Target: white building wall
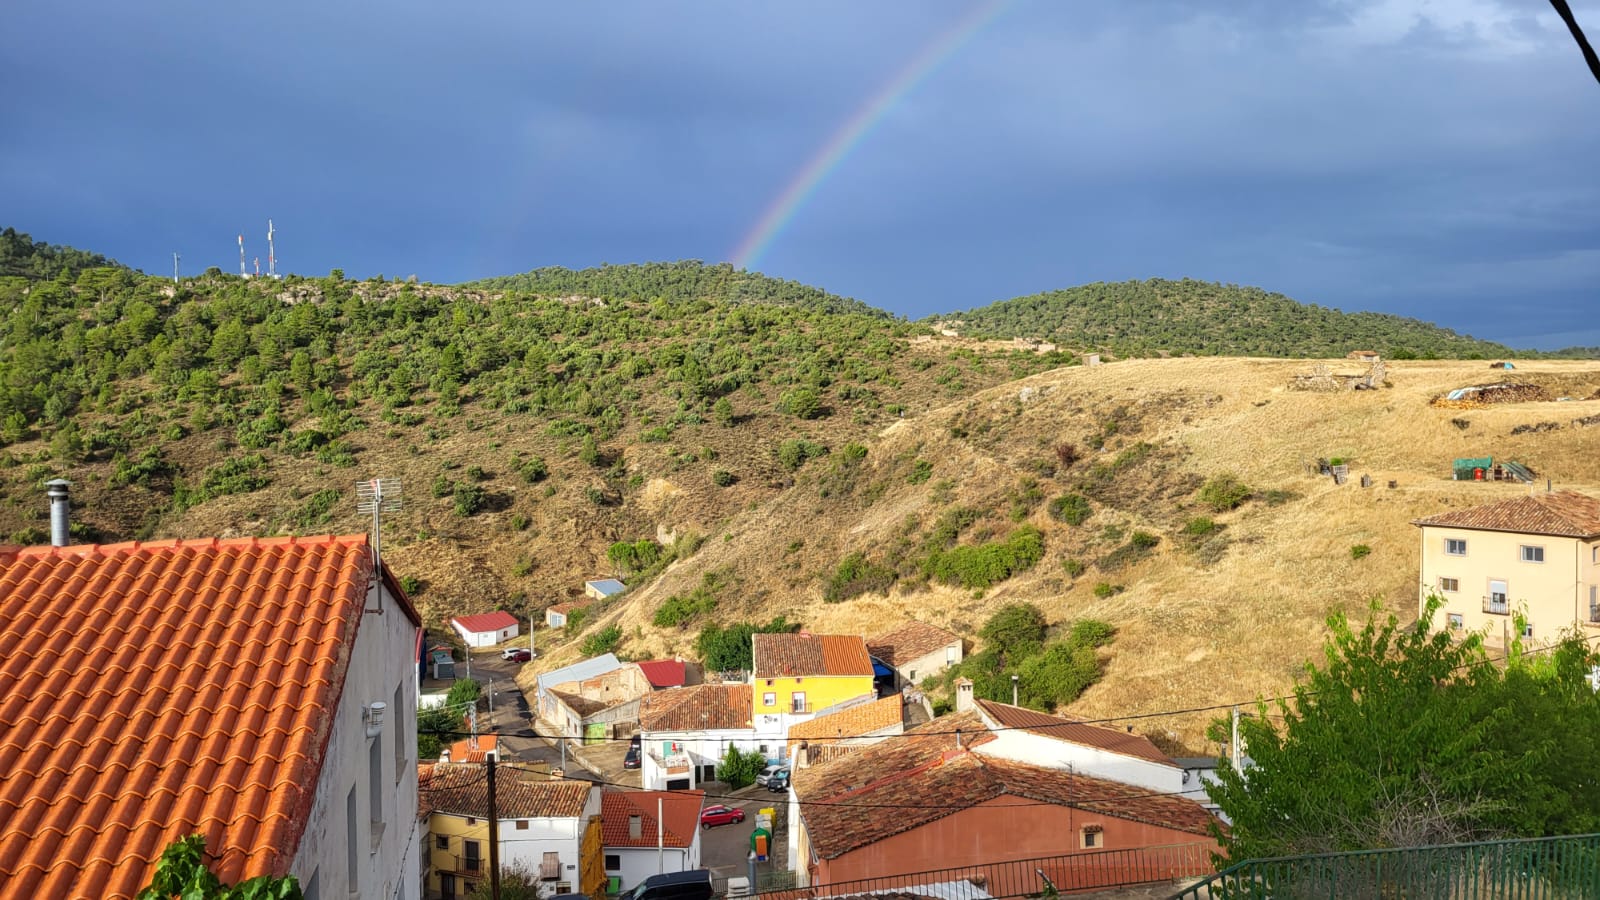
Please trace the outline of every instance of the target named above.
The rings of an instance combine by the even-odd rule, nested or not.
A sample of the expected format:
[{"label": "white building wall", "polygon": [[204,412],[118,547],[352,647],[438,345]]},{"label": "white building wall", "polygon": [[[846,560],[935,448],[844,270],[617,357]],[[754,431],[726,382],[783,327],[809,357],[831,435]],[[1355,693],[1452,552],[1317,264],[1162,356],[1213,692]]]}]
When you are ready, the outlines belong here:
[{"label": "white building wall", "polygon": [[659,759],[665,742],[679,742],[691,760],[690,788],[698,787],[701,782],[700,773],[703,765],[720,765],[728,746],[738,746],[742,752],[759,751],[762,746],[766,747],[768,756],[777,756],[783,743],[782,736],[772,737],[761,735],[751,729],[725,729],[700,732],[641,732],[641,787],[646,790],[666,790],[668,777]]},{"label": "white building wall", "polygon": [[973,748],[973,752],[1048,768],[1067,769],[1079,774],[1147,788],[1159,792],[1178,792],[1184,790],[1183,770],[1178,767],[1033,734],[1019,730],[992,732],[995,739]]},{"label": "white building wall", "polygon": [[621,876],[620,889],[625,891],[634,887],[646,878],[663,872],[670,873],[700,868],[700,851],[699,830],[697,829],[690,848],[678,848],[668,847],[658,853],[658,849],[629,847],[621,848],[608,847],[603,850],[605,857],[616,856],[621,866],[614,869],[608,866],[606,870],[607,876]]},{"label": "white building wall", "polygon": [[[415,626],[381,583],[374,585],[364,606],[383,611],[364,613],[358,627],[342,694],[330,724],[330,734],[308,821],[290,871],[305,886],[314,880],[319,899],[357,895],[378,900],[421,900],[420,853],[416,823],[417,798]],[[379,737],[367,738],[362,709],[376,701],[386,704],[384,727]],[[354,792],[354,818],[347,814],[352,788]],[[369,762],[376,758],[379,770],[373,779]]]},{"label": "white building wall", "polygon": [[514,624],[498,630],[483,632],[476,632],[468,631],[452,620],[451,626],[462,638],[469,648],[487,648],[515,637],[519,635],[519,625]]}]

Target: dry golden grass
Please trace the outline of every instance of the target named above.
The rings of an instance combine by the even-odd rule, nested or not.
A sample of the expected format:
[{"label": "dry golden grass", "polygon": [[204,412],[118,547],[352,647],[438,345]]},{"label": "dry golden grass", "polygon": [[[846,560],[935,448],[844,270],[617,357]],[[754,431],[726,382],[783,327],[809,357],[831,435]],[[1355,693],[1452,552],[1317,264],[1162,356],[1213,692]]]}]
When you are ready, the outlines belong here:
[{"label": "dry golden grass", "polygon": [[[737,588],[718,611],[721,618],[765,619],[782,613],[818,631],[872,635],[912,616],[971,635],[997,607],[1020,599],[1038,604],[1054,623],[1096,616],[1119,626],[1104,679],[1067,712],[1088,717],[1120,716],[1239,701],[1280,694],[1319,651],[1330,612],[1361,614],[1372,599],[1403,619],[1416,616],[1417,535],[1411,520],[1443,509],[1512,497],[1527,487],[1449,481],[1452,458],[1484,455],[1521,460],[1560,486],[1592,491],[1600,482],[1600,456],[1591,452],[1600,431],[1573,427],[1510,437],[1515,425],[1577,418],[1600,412],[1600,401],[1515,404],[1468,411],[1433,409],[1427,401],[1450,388],[1487,380],[1482,362],[1403,362],[1390,364],[1391,389],[1318,394],[1285,389],[1292,375],[1313,365],[1304,361],[1245,359],[1167,359],[1058,370],[996,388],[881,431],[855,485],[885,484],[881,497],[864,506],[860,491],[823,498],[817,488],[827,461],[811,462],[794,488],[726,524],[693,559],[678,565],[611,614],[631,636],[628,651],[653,654],[688,650],[694,630],[657,631],[648,617],[663,598],[692,588],[706,570],[735,572]],[[1046,561],[981,595],[938,585],[828,605],[822,601],[820,576],[848,552],[881,553],[913,515],[924,531],[938,514],[929,488],[942,478],[956,481],[951,502],[1004,510],[1004,493],[1059,441],[1083,442],[1118,407],[1126,407],[1128,427],[1102,452],[1040,483],[1050,497],[1065,491],[1084,467],[1140,440],[1171,450],[1177,467],[1130,473],[1152,483],[1131,486],[1140,499],[1119,510],[1101,508],[1081,529],[1068,529],[1036,507],[1029,519],[1047,533]],[[1295,498],[1275,507],[1257,501],[1219,516],[1232,543],[1218,563],[1202,567],[1173,534],[1185,517],[1205,514],[1190,494],[1162,497],[1161,485],[1185,474],[1201,477],[1232,471],[1254,488],[1291,491]],[[1094,533],[1109,521],[1163,535],[1151,558],[1111,575],[1091,569],[1073,580],[1060,569],[1064,553],[1089,561],[1108,548]],[[1209,714],[1141,720],[1142,728],[1171,747],[1206,752],[1203,733]],[[1579,361],[1519,362],[1518,376],[1550,375],[1573,387],[1600,387],[1600,368]],[[1348,458],[1353,478],[1341,487],[1307,468],[1318,456]],[[902,478],[911,457],[934,461],[934,481],[913,487]],[[1104,599],[1092,595],[1097,581],[1126,585],[1126,591]],[[998,536],[1013,526],[1000,514],[988,522]],[[1352,561],[1350,547],[1370,545],[1371,555]],[[966,425],[968,438],[952,437],[953,425]],[[1357,486],[1362,473],[1373,476],[1374,488]],[[971,435],[976,422],[990,427],[981,437]]]}]

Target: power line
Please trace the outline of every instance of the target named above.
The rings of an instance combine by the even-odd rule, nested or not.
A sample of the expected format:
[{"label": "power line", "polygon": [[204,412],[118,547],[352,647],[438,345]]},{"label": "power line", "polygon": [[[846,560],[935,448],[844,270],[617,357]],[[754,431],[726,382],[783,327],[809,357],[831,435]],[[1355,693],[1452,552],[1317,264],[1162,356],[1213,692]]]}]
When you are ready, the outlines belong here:
[{"label": "power line", "polygon": [[1566,25],[1578,46],[1583,57],[1590,71],[1596,79],[1600,82],[1600,58],[1585,36],[1566,0],[1549,0],[1556,12]]}]

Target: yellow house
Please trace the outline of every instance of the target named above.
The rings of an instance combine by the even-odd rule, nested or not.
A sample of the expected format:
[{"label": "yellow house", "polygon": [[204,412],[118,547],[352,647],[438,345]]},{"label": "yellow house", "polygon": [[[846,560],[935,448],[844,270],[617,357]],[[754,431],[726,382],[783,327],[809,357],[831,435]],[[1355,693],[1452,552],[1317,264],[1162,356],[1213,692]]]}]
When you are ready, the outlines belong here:
[{"label": "yellow house", "polygon": [[1421,533],[1420,608],[1434,592],[1444,598],[1443,621],[1435,624],[1457,631],[1483,631],[1489,641],[1503,645],[1512,638],[1513,616],[1521,613],[1526,619],[1523,637],[1548,641],[1576,623],[1600,630],[1600,500],[1572,491],[1545,492],[1414,520]]},{"label": "yellow house", "polygon": [[810,719],[815,713],[848,700],[874,696],[873,667],[864,641],[860,636],[758,633],[753,635],[752,717],[758,732],[776,727],[778,736],[785,735],[790,725]]},{"label": "yellow house", "polygon": [[[539,883],[541,894],[584,893],[598,900],[605,898],[606,880],[602,855],[601,792],[588,782],[559,779],[523,782],[515,769],[500,766],[496,772],[496,808],[501,874],[520,869]],[[462,898],[488,876],[489,821],[486,767],[481,764],[420,764],[419,793],[425,829],[423,892],[429,898]]]}]

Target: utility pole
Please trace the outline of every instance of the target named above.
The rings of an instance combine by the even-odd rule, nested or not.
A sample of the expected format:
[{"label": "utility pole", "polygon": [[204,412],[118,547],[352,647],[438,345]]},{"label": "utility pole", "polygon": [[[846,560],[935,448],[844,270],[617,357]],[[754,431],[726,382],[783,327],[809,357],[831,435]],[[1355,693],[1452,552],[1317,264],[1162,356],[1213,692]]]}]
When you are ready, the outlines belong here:
[{"label": "utility pole", "polygon": [[487,759],[487,782],[490,880],[491,899],[500,900],[500,878],[499,865],[497,799],[496,792],[496,762],[495,755],[490,755]]},{"label": "utility pole", "polygon": [[663,799],[658,795],[658,812],[657,816],[658,832],[658,874],[664,874],[664,827],[662,818],[663,812]]}]

